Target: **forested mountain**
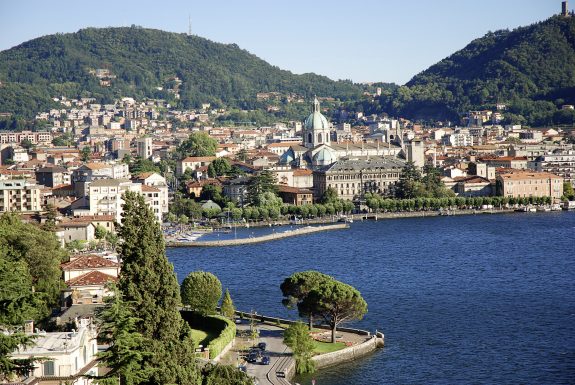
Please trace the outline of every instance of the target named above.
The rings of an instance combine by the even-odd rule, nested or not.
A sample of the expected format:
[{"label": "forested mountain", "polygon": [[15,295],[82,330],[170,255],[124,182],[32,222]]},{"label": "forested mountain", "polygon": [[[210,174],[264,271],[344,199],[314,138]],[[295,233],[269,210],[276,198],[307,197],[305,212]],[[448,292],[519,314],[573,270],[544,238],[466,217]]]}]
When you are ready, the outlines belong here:
[{"label": "forested mountain", "polygon": [[[123,28],[83,29],[75,33],[51,35],[32,40],[0,53],[0,112],[9,112],[29,116],[52,105],[51,98],[63,95],[70,97],[87,96],[96,98],[101,102],[111,102],[118,97],[158,97],[180,103],[183,108],[194,107],[203,102],[211,102],[214,106],[223,105],[252,108],[256,100],[256,93],[274,91],[285,93],[295,93],[308,97],[314,94],[345,99],[358,97],[361,91],[360,87],[347,81],[333,81],[326,77],[313,74],[296,75],[271,65],[233,44],[227,45],[213,42],[203,38],[136,27]],[[174,94],[167,89],[178,89],[180,96],[179,101],[174,99]],[[109,76],[104,72],[97,69],[109,70]]]},{"label": "forested mountain", "polygon": [[[0,111],[30,117],[54,104],[51,98],[62,95],[70,97],[94,97],[100,102],[110,102],[122,96],[163,98],[183,108],[197,107],[200,103],[209,102],[216,106],[246,109],[263,109],[265,104],[256,100],[256,92],[294,93],[307,97],[314,95],[334,97],[346,101],[345,108],[360,110],[368,114],[385,112],[393,116],[424,120],[449,120],[456,122],[470,110],[493,109],[497,103],[506,104],[505,123],[519,123],[537,126],[552,124],[573,124],[575,112],[560,109],[562,104],[575,104],[575,17],[554,16],[545,21],[521,28],[491,32],[412,78],[405,86],[385,84],[380,97],[359,99],[363,88],[348,81],[332,81],[326,77],[313,74],[296,75],[271,65],[233,44],[227,45],[213,42],[203,38],[137,27],[123,28],[83,29],[76,33],[51,35],[32,40],[0,53]],[[301,116],[299,109],[290,115]]]},{"label": "forested mountain", "polygon": [[575,17],[553,16],[545,21],[510,31],[504,30],[489,33],[473,41],[464,48],[415,76],[404,86],[387,91],[373,104],[364,106],[367,110],[384,111],[397,116],[403,116],[415,119],[451,119],[455,121],[469,110],[494,108],[496,103],[502,103],[508,106],[506,117],[509,122],[543,125],[553,123],[568,123],[562,120],[573,119],[569,112],[558,111],[563,103],[575,104]]}]

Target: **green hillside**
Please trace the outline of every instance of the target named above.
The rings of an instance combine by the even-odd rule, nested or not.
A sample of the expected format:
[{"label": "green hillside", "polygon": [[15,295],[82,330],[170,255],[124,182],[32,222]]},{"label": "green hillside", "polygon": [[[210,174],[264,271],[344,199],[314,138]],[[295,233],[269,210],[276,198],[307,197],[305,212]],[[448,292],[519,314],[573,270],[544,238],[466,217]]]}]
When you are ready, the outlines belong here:
[{"label": "green hillside", "polygon": [[505,30],[493,32],[473,41],[465,47],[412,78],[406,85],[387,92],[375,104],[367,107],[414,119],[456,119],[470,110],[493,108],[497,102],[509,106],[505,116],[509,122],[525,123],[536,125],[572,122],[572,113],[557,111],[563,103],[575,104],[575,19],[555,16],[545,21],[511,31]]},{"label": "green hillside", "polygon": [[[216,43],[200,37],[135,27],[123,28],[84,29],[75,33],[51,35],[32,40],[0,53],[0,112],[10,112],[29,117],[40,109],[45,109],[54,103],[50,99],[62,95],[70,97],[94,97],[103,102],[110,102],[118,97],[156,97],[171,100],[185,108],[198,106],[201,102],[211,102],[214,106],[222,105],[253,108],[256,103],[256,92],[275,91],[285,93],[293,92],[307,97],[315,94],[343,99],[356,98],[361,92],[360,87],[346,81],[333,81],[325,77],[313,74],[295,75],[271,65],[233,44],[229,45]],[[96,69],[106,69],[110,71],[111,78],[97,78]],[[176,87],[180,95],[180,100],[174,99],[174,94],[167,91]],[[110,85],[102,84],[101,80],[110,81]]]}]

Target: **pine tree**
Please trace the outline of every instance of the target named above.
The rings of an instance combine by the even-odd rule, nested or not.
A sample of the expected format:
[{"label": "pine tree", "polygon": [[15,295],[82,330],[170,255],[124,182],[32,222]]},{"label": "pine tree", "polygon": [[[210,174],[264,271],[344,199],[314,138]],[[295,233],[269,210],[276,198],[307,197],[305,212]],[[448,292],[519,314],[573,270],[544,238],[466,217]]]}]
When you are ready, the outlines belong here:
[{"label": "pine tree", "polygon": [[119,378],[120,385],[132,385],[144,382],[151,374],[144,368],[144,360],[152,354],[146,350],[150,343],[137,331],[136,326],[138,319],[133,316],[134,309],[123,300],[122,294],[114,284],[111,288],[113,295],[108,299],[109,306],[105,307],[98,315],[102,322],[99,329],[99,339],[110,346],[107,350],[99,354],[99,358],[110,371],[97,382],[101,384],[106,383],[105,380]]},{"label": "pine tree", "polygon": [[179,286],[171,264],[167,260],[165,253],[165,246],[160,226],[151,210],[146,204],[142,195],[129,191],[124,194],[123,221],[118,233],[122,240],[119,250],[122,261],[122,268],[118,285],[126,301],[134,305],[134,316],[138,319],[135,329],[151,342],[150,351],[154,354],[146,360],[146,365],[154,370],[148,383],[153,384],[198,384],[199,376],[194,364],[193,351],[193,343],[189,326],[182,320],[178,308],[181,304]]},{"label": "pine tree", "polygon": [[234,306],[228,289],[226,289],[223,300],[222,299],[221,311],[222,315],[228,318],[233,319],[235,314],[235,308]]}]

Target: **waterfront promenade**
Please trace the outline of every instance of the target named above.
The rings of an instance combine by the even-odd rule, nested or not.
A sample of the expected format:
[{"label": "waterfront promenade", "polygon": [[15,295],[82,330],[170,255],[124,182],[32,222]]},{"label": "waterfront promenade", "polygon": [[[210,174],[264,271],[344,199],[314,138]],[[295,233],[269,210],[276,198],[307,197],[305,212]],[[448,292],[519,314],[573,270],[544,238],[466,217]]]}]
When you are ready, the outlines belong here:
[{"label": "waterfront promenade", "polygon": [[308,226],[299,228],[292,230],[288,230],[281,232],[275,232],[271,234],[255,237],[224,240],[208,241],[195,241],[191,242],[179,241],[167,241],[166,244],[169,247],[208,247],[229,246],[233,246],[249,244],[253,244],[308,234],[325,231],[338,230],[346,229],[350,226],[344,223],[337,223],[337,224],[318,226]]}]

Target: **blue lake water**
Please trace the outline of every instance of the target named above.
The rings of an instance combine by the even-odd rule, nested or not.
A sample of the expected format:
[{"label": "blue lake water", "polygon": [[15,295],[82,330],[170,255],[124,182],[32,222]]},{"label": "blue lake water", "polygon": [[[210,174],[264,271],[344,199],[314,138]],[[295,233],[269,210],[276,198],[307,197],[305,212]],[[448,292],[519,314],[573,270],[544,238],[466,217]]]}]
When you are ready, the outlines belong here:
[{"label": "blue lake water", "polygon": [[[294,318],[298,315],[283,308],[279,284],[293,272],[314,269],[330,275],[357,288],[368,303],[369,311],[363,320],[356,322],[354,327],[384,331],[386,346],[367,358],[298,378],[301,384],[310,384],[313,377],[318,385],[384,384],[572,384],[575,380],[575,212],[528,213],[420,218],[356,222],[348,230],[324,232],[255,245],[220,248],[174,248],[167,251],[169,260],[173,263],[180,282],[190,271],[203,270],[215,273],[229,290],[237,309]],[[238,229],[238,237],[283,229]]]}]

